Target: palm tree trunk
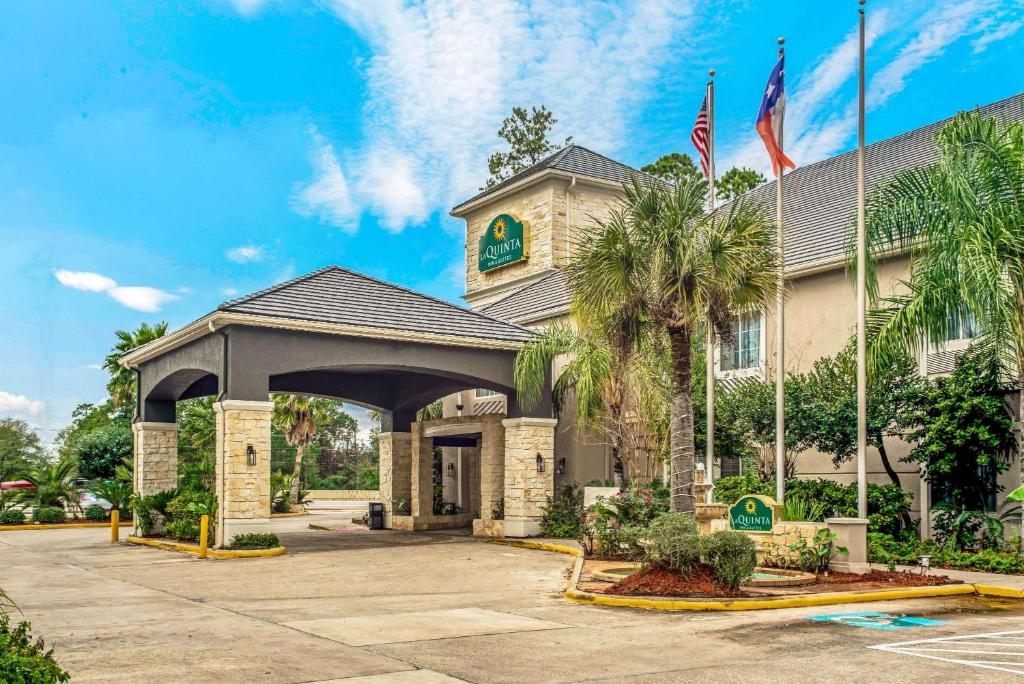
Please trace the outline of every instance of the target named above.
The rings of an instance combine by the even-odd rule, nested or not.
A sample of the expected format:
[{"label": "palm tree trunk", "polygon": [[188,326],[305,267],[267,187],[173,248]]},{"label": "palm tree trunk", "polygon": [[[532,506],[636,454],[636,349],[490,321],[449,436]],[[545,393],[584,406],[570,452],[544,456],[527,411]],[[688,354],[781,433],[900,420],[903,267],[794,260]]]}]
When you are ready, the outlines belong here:
[{"label": "palm tree trunk", "polygon": [[671,495],[670,502],[671,510],[677,512],[694,513],[696,501],[693,492],[693,475],[695,454],[692,398],[691,393],[692,373],[691,360],[691,334],[687,329],[670,329],[672,393],[670,420]]},{"label": "palm tree trunk", "polygon": [[299,490],[301,469],[305,446],[302,444],[296,446],[296,453],[290,489],[290,500],[293,505],[298,503],[298,494]]}]

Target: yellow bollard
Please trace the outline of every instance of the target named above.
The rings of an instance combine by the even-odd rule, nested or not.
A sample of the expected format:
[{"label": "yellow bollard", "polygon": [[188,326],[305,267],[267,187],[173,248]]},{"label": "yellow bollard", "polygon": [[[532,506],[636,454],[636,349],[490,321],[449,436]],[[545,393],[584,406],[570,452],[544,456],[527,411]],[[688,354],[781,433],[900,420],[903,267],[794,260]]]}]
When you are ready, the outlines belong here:
[{"label": "yellow bollard", "polygon": [[111,510],[111,543],[117,543],[119,540],[119,510],[115,508]]},{"label": "yellow bollard", "polygon": [[202,515],[200,521],[199,558],[207,558],[208,536],[209,515]]}]

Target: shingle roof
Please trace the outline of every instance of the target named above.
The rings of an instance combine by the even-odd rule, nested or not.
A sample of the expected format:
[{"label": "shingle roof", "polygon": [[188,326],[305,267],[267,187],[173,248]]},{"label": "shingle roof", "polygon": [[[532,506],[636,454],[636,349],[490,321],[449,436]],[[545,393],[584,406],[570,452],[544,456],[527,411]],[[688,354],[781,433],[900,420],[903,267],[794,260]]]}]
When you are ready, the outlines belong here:
[{"label": "shingle roof", "polygon": [[[856,150],[799,168],[785,176],[784,219],[786,238],[785,260],[788,268],[819,261],[838,258],[844,256],[849,228],[855,218],[856,204]],[[950,119],[946,119],[870,145],[865,148],[866,189],[869,194],[875,186],[890,179],[898,172],[936,161],[935,135]],[[979,108],[980,114],[1004,122],[1024,120],[1024,95],[1017,95]],[[776,180],[772,181],[747,193],[743,197],[764,203],[774,218],[776,209]]]},{"label": "shingle roof", "polygon": [[649,176],[645,173],[574,143],[555,152],[528,168],[464,201],[450,211],[454,214],[467,205],[548,169],[553,169],[576,175],[617,183],[627,183],[634,175]]},{"label": "shingle roof", "polygon": [[555,270],[544,277],[504,298],[479,309],[483,314],[504,320],[521,323],[542,312],[565,309],[570,304],[565,272],[559,270]]},{"label": "shingle roof", "polygon": [[329,266],[280,284],[224,303],[217,309],[227,312],[374,328],[392,329],[448,336],[461,336],[507,342],[525,341],[531,334],[528,330],[501,320],[380,280],[336,266]]}]

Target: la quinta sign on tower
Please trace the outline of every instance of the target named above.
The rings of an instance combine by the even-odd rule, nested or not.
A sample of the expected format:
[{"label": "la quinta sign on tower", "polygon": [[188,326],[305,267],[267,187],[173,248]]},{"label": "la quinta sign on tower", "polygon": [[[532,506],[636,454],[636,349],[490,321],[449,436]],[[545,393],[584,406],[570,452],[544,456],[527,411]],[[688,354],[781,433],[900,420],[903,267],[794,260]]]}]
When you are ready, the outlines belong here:
[{"label": "la quinta sign on tower", "polygon": [[527,260],[529,254],[529,231],[525,223],[517,220],[509,214],[500,214],[490,222],[487,229],[480,239],[478,256],[479,270],[485,272]]}]

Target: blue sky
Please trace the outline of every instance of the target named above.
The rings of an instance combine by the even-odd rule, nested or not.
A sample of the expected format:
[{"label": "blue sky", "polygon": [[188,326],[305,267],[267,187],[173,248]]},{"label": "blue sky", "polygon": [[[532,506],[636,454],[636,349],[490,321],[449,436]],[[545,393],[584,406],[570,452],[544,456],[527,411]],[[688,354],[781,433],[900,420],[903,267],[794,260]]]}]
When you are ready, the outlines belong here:
[{"label": "blue sky", "polygon": [[[560,118],[555,133],[637,167],[671,151],[692,152],[688,139],[708,68],[716,68],[718,169],[738,163],[766,170],[767,158],[752,125],[780,34],[787,38],[787,153],[800,165],[850,149],[855,142],[856,4],[853,0],[772,2],[649,0],[639,3],[472,0],[441,2],[242,0],[143,3],[64,0],[58,8],[33,0],[9,0],[0,5],[0,360],[0,414],[26,418],[49,442],[77,403],[101,399],[106,376],[96,368],[113,342],[112,331],[162,319],[180,327],[228,299],[328,264],[343,265],[457,302],[464,286],[463,223],[446,215],[451,206],[475,192],[486,177],[486,156],[500,147],[495,132],[513,105],[545,105]],[[989,0],[879,2],[869,2],[869,143],[1023,90],[1018,63],[1024,51],[1024,2]]]}]

